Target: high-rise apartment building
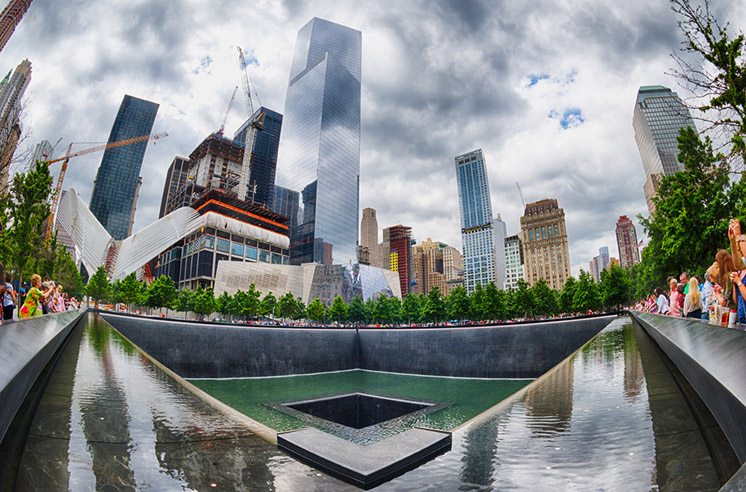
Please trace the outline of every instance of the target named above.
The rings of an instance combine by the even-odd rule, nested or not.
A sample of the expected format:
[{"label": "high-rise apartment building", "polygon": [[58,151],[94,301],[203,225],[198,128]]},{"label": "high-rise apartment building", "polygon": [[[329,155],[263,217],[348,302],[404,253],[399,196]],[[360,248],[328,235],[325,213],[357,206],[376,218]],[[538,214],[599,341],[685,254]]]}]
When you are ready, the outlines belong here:
[{"label": "high-rise apartment building", "polygon": [[31,75],[31,64],[29,60],[25,59],[18,65],[14,71],[8,73],[0,83],[0,194],[7,191],[11,162],[21,135],[21,124],[20,120],[21,100],[30,81]]},{"label": "high-rise apartment building", "polygon": [[[467,292],[471,293],[475,288],[477,284],[485,285],[492,282],[500,288],[503,284],[497,284],[498,278],[496,271],[496,248],[494,224],[492,213],[488,176],[482,150],[479,149],[456,157],[455,162],[457,177],[464,261],[464,282]],[[504,248],[500,243],[500,250]]]},{"label": "high-rise apartment building", "polygon": [[633,125],[636,141],[641,157],[646,177],[646,182],[644,188],[645,196],[651,215],[655,209],[652,200],[657,191],[657,185],[660,175],[669,175],[684,169],[682,164],[678,160],[678,145],[677,138],[681,129],[688,127],[696,128],[693,120],[689,111],[677,94],[666,87],[660,86],[641,86],[638,91],[633,118]]},{"label": "high-rise apartment building", "polygon": [[398,272],[400,282],[401,294],[404,295],[409,292],[409,288],[412,277],[411,227],[401,225],[397,225],[383,229],[383,243],[388,245],[389,270]]},{"label": "high-rise apartment building", "polygon": [[413,279],[412,284],[412,291],[416,293],[421,294],[430,292],[433,288],[437,287],[442,294],[447,291],[444,260],[443,252],[447,245],[443,243],[433,242],[430,237],[423,243],[412,248]]},{"label": "high-rise apartment building", "polygon": [[559,207],[556,199],[544,199],[526,205],[524,213],[520,220],[521,224],[521,241],[525,266],[526,281],[532,287],[539,279],[543,278],[551,288],[558,290],[562,288],[570,275],[571,267],[564,210]]},{"label": "high-rise apartment building", "polygon": [[600,273],[602,269],[600,266],[601,261],[599,256],[595,256],[589,263],[589,272],[592,278],[596,283],[600,282]]},{"label": "high-rise apartment building", "polygon": [[520,239],[518,235],[505,237],[504,245],[506,268],[504,288],[508,290],[518,289],[518,280],[525,280],[524,269],[524,264]]},{"label": "high-rise apartment building", "polygon": [[[104,153],[95,180],[89,209],[115,240],[122,240],[130,235],[139,183],[141,182],[140,173],[148,141],[107,149]],[[119,109],[108,140],[109,143],[150,134],[152,129],[159,105],[155,103],[125,94]]]},{"label": "high-rise apartment building", "polygon": [[38,161],[46,161],[52,159],[53,147],[50,142],[46,140],[43,140],[35,146],[30,163],[32,164]]},{"label": "high-rise apartment building", "polygon": [[628,268],[640,262],[640,258],[635,225],[627,215],[620,216],[616,224],[616,234],[619,256],[619,260],[622,268]]},{"label": "high-rise apartment building", "polygon": [[262,122],[262,128],[256,132],[251,152],[250,169],[248,184],[248,196],[239,198],[266,205],[271,208],[274,197],[274,191],[277,163],[278,151],[282,126],[283,116],[277,112],[261,106],[237,131],[234,136],[234,142],[244,148],[249,125],[258,119]]},{"label": "high-rise apartment building", "polygon": [[180,192],[186,188],[187,184],[187,178],[189,174],[189,159],[184,157],[175,156],[167,172],[159,213],[159,218],[163,217],[177,208],[184,205],[183,203],[177,203],[176,197],[179,196]]},{"label": "high-rise apartment building", "polygon": [[16,27],[20,22],[23,16],[31,4],[32,0],[10,0],[0,15],[0,52],[3,49],[12,35]]},{"label": "high-rise apartment building", "polygon": [[448,294],[456,287],[464,285],[463,279],[464,271],[464,260],[463,256],[459,250],[452,246],[447,245],[443,250],[443,266],[446,283],[446,288],[443,292],[444,294]]},{"label": "high-rise apartment building", "polygon": [[356,261],[358,246],[361,90],[361,32],[323,19],[314,18],[298,32],[288,85],[279,155],[280,163],[277,172],[277,183],[286,188],[300,192],[303,199],[301,221],[291,233],[291,263],[298,264],[313,261],[324,264],[331,262],[343,264]]}]

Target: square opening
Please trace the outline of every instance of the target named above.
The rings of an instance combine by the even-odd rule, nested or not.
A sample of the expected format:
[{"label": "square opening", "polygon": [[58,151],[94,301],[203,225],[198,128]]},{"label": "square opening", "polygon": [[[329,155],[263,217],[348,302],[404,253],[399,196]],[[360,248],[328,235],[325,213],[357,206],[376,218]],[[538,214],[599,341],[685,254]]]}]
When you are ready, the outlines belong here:
[{"label": "square opening", "polygon": [[359,429],[378,424],[432,406],[432,404],[387,398],[358,393],[328,398],[291,403],[285,406],[312,416],[326,420],[348,427]]}]

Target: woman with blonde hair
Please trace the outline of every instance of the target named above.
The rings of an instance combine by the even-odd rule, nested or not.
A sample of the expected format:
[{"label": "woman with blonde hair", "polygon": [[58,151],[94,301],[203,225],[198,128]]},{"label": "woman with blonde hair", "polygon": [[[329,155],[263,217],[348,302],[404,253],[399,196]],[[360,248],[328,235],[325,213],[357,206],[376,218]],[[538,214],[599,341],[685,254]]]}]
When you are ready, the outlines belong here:
[{"label": "woman with blonde hair", "polygon": [[689,281],[688,286],[688,292],[685,297],[684,303],[683,314],[685,317],[699,319],[701,318],[703,307],[702,298],[699,289],[699,285],[696,277],[692,277]]},{"label": "woman with blonde hair", "polygon": [[31,287],[28,292],[24,303],[19,312],[19,317],[22,319],[26,319],[31,317],[40,316],[43,314],[42,305],[49,293],[40,291],[41,281],[41,277],[37,274],[31,275]]}]

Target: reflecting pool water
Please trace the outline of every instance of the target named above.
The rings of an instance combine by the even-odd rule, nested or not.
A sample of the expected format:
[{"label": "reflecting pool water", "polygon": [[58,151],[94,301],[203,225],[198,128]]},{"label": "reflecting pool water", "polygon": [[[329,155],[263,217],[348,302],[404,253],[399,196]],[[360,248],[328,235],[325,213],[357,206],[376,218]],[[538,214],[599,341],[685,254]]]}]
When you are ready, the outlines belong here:
[{"label": "reflecting pool water", "polygon": [[[715,490],[735,471],[736,459],[709,416],[647,336],[626,319],[620,317],[565,363],[454,431],[451,451],[383,485],[378,490]],[[219,413],[169,377],[100,318],[92,315],[72,333],[45,389],[25,443],[17,481],[18,490],[355,490],[351,487],[293,459],[251,433],[237,420]]]}]

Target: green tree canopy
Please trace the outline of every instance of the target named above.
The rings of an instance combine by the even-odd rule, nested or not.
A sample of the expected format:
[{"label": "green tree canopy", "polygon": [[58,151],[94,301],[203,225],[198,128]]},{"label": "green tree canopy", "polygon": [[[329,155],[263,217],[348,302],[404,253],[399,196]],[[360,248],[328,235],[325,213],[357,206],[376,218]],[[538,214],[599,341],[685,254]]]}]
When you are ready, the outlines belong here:
[{"label": "green tree canopy", "polygon": [[448,318],[454,320],[464,320],[470,315],[470,300],[465,288],[462,286],[457,286],[450,292],[446,298],[446,309]]},{"label": "green tree canopy", "polygon": [[99,267],[93,276],[91,276],[85,288],[86,295],[95,300],[95,306],[98,307],[99,302],[106,301],[111,293],[111,286],[104,267]]},{"label": "green tree canopy", "polygon": [[127,304],[129,310],[134,305],[141,304],[145,297],[145,289],[143,283],[137,280],[135,273],[131,273],[119,282],[116,289],[118,298],[123,302]]},{"label": "green tree canopy", "polygon": [[573,310],[576,311],[584,312],[588,310],[594,310],[600,307],[601,301],[598,287],[589,273],[581,269],[578,280],[576,284],[573,300]]},{"label": "green tree canopy", "polygon": [[507,302],[507,295],[506,291],[497,288],[494,283],[491,282],[487,284],[484,290],[484,298],[483,303],[482,316],[475,319],[496,320],[505,319],[508,317]]},{"label": "green tree canopy", "polygon": [[318,322],[322,322],[325,320],[326,312],[326,308],[319,298],[315,298],[308,306],[306,310],[306,314],[309,319]]},{"label": "green tree canopy", "polygon": [[524,280],[518,280],[518,287],[512,294],[512,298],[514,305],[514,311],[520,316],[526,318],[533,316],[536,310],[536,304],[533,291]]},{"label": "green tree canopy", "polygon": [[212,286],[206,289],[201,286],[194,291],[193,306],[193,311],[199,315],[201,319],[206,315],[208,316],[216,311],[216,301]]},{"label": "green tree canopy", "polygon": [[603,305],[608,309],[612,308],[617,309],[625,305],[629,304],[632,299],[632,287],[629,272],[617,265],[611,264],[608,270],[606,269],[601,272],[601,297]]},{"label": "green tree canopy", "polygon": [[566,281],[560,294],[560,310],[564,313],[571,313],[575,310],[574,307],[574,297],[577,284],[576,279],[571,275]]},{"label": "green tree canopy", "polygon": [[445,320],[447,314],[447,310],[445,302],[441,295],[440,290],[435,286],[427,295],[425,298],[423,308],[423,315],[426,320],[432,322],[437,322]]},{"label": "green tree canopy", "polygon": [[535,305],[536,314],[550,316],[556,315],[559,311],[559,304],[556,292],[548,286],[544,278],[540,278],[532,288]]},{"label": "green tree canopy", "polygon": [[346,321],[348,314],[348,307],[344,300],[341,296],[337,295],[330,306],[328,312],[328,317],[333,320],[339,323]]},{"label": "green tree canopy", "polygon": [[421,323],[423,318],[421,298],[418,294],[412,293],[406,293],[402,302],[402,320],[410,324],[413,323]]},{"label": "green tree canopy", "polygon": [[364,302],[361,297],[356,295],[350,302],[348,308],[348,318],[351,322],[356,323],[364,323],[368,322],[370,315],[368,311],[367,306]]},{"label": "green tree canopy", "polygon": [[276,312],[281,318],[286,319],[294,319],[298,308],[295,298],[291,292],[287,292],[281,296],[278,300]]},{"label": "green tree canopy", "polygon": [[272,292],[268,292],[264,297],[261,302],[260,307],[260,313],[265,316],[274,316],[275,314],[274,312],[277,305],[277,299]]},{"label": "green tree canopy", "polygon": [[[155,308],[171,307],[177,299],[178,293],[173,279],[169,276],[165,275],[161,275],[152,282],[147,288],[145,295],[145,303],[148,307]],[[212,314],[215,308],[214,296],[211,289],[209,289],[213,299],[212,310],[208,313],[199,313],[202,314]],[[195,305],[195,311],[198,312]]]}]

